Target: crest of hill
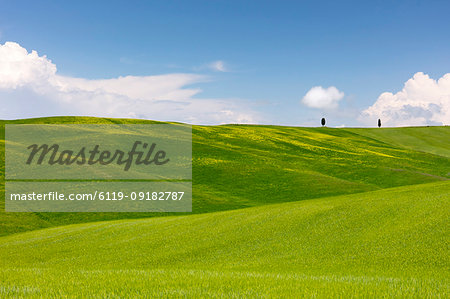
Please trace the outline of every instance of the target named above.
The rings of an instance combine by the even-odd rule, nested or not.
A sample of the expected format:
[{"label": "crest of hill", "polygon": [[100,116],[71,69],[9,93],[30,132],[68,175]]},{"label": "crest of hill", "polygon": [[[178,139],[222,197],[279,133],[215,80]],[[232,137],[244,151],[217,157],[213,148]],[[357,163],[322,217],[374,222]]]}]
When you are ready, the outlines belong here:
[{"label": "crest of hill", "polygon": [[[350,129],[316,128],[246,125],[227,125],[223,126],[193,126],[193,213],[203,213],[251,207],[269,204],[295,201],[371,191],[380,189],[442,181],[450,179],[450,160],[447,154],[450,150],[450,127],[435,127],[380,129]],[[160,213],[6,213],[1,203],[0,222],[0,231],[3,235],[46,227],[94,221],[161,216]],[[51,117],[10,121],[2,121],[1,140],[0,170],[2,179],[0,194],[3,201],[4,195],[4,123],[51,124],[66,123],[118,124],[150,124],[159,122],[142,120],[81,117]]]}]

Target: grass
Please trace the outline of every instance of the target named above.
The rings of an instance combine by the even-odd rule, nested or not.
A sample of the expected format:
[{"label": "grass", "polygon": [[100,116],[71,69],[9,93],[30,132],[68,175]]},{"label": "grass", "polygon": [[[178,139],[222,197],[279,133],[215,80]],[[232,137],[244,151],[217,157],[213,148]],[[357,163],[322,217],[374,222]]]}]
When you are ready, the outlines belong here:
[{"label": "grass", "polygon": [[247,296],[266,296],[293,297],[308,296],[333,297],[364,296],[379,297],[389,294],[396,297],[448,297],[449,262],[448,255],[448,233],[450,182],[440,182],[350,195],[263,206],[245,209],[196,215],[102,222],[66,226],[1,237],[0,248],[0,280],[4,282],[0,294],[6,296],[21,296],[30,295],[38,297],[63,296],[97,297],[112,296],[159,295],[236,297]]},{"label": "grass", "polygon": [[[409,137],[416,128],[405,128],[405,133],[399,129],[395,145],[386,141],[387,136],[392,136],[391,129],[346,129],[230,125],[226,126],[193,126],[193,213],[201,213],[242,208],[277,203],[364,192],[399,186],[432,182],[450,179],[450,159],[444,156],[411,149]],[[6,235],[40,228],[93,221],[136,218],[162,216],[154,213],[4,213],[3,203],[0,207],[0,235]],[[55,117],[10,121],[6,123],[108,123],[112,124],[131,123],[156,123],[151,121],[123,119],[109,119],[78,117]],[[450,144],[443,141],[450,139],[450,127],[417,128],[416,135],[435,142],[430,146],[450,151]],[[4,197],[4,161],[0,161],[0,172],[2,179],[0,186],[1,201]],[[0,146],[1,152],[0,159],[4,159],[4,148]],[[4,131],[2,127],[0,132],[2,143],[4,138]],[[438,147],[436,139],[442,141]],[[5,122],[0,123],[3,128]]]},{"label": "grass", "polygon": [[[386,277],[326,276],[316,276],[296,274],[281,274],[195,270],[123,270],[85,271],[76,270],[56,271],[45,269],[22,269],[20,278],[28,283],[11,282],[11,285],[0,287],[0,294],[5,297],[54,298],[228,298],[281,298],[380,298],[389,296],[391,298],[444,298],[448,293],[448,289],[442,282],[411,279],[402,279]],[[13,271],[3,270],[3,275],[7,275]]]},{"label": "grass", "polygon": [[[219,297],[223,298],[262,297],[347,297],[446,298],[450,296],[449,286],[450,154],[450,127],[357,129],[309,128],[268,126],[228,125],[224,126],[193,126],[193,214],[123,213],[6,213],[0,205],[0,297],[70,298],[179,297]],[[69,117],[55,117],[1,122],[0,195],[4,199],[4,123],[154,123],[142,120]]]},{"label": "grass", "polygon": [[[422,127],[390,128],[383,128],[383,130],[373,129],[351,129],[359,134],[379,140],[390,144],[399,146],[417,151],[421,151],[443,156],[449,158],[450,156],[450,149],[447,142],[443,142],[448,138],[448,126],[446,127]],[[430,130],[434,133],[429,134]]]}]

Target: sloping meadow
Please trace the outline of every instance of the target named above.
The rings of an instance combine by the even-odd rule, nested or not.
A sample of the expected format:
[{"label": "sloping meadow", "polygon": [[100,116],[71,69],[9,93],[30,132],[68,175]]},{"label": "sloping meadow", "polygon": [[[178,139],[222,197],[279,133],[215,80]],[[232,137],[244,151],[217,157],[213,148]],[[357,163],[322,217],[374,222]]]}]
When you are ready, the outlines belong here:
[{"label": "sloping meadow", "polygon": [[[392,137],[392,129],[346,129],[235,125],[224,126],[192,126],[193,139],[192,143],[193,163],[192,175],[193,179],[193,213],[202,213],[317,198],[336,195],[357,193],[399,186],[426,183],[450,179],[450,159],[444,155],[450,145],[444,139],[450,140],[450,127],[410,128],[396,129],[396,139]],[[0,234],[3,235],[46,227],[94,221],[173,215],[169,213],[5,213],[2,203],[0,217]],[[52,123],[114,124],[138,124],[157,123],[152,121],[124,119],[110,119],[75,117],[54,117],[47,118],[10,121],[6,123],[25,123],[29,124]],[[1,185],[1,197],[4,201],[4,123],[2,121],[0,167],[2,180]]]},{"label": "sloping meadow", "polygon": [[97,297],[219,297],[223,298],[260,297],[296,298],[303,297],[343,297],[448,298],[449,273],[448,238],[450,182],[434,183],[394,188],[364,193],[286,203],[266,205],[245,209],[185,216],[156,217],[147,219],[107,221],[57,227],[0,237],[0,297],[67,297],[74,298]]}]

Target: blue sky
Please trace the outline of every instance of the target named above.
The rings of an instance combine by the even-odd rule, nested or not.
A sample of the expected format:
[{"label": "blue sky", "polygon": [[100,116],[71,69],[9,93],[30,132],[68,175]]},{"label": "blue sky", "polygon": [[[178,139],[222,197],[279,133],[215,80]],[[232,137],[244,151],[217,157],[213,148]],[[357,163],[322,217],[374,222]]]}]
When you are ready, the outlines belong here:
[{"label": "blue sky", "polygon": [[[370,126],[376,123],[364,123],[365,118],[384,118],[394,125],[449,124],[449,99],[445,74],[450,71],[450,3],[445,1],[327,1],[151,1],[147,3],[128,1],[60,1],[0,1],[0,45],[10,41],[18,44],[29,52],[35,49],[40,57],[44,55],[56,66],[58,75],[70,78],[83,78],[89,80],[116,78],[120,76],[158,76],[166,74],[187,74],[202,75],[202,79],[184,81],[173,88],[198,89],[197,93],[185,97],[215,101],[210,107],[213,114],[217,110],[226,111],[231,118],[208,117],[208,110],[189,119],[196,107],[170,115],[171,106],[177,111],[190,103],[157,108],[167,110],[162,120],[177,120],[198,123],[249,122],[290,125],[316,125],[324,115],[331,126]],[[28,83],[0,86],[0,100],[5,107],[0,114],[1,119],[46,115],[46,111],[22,111],[17,103],[26,103],[20,98],[34,96],[37,100],[30,105],[40,106],[38,101],[58,101],[59,94],[40,93]],[[333,86],[345,95],[331,100],[333,105],[305,105],[302,100],[309,90],[321,85],[323,93],[315,97],[328,97],[327,88]],[[73,114],[102,115],[101,103],[96,113],[73,106],[48,111],[49,115],[62,113]],[[392,92],[396,98],[384,101],[365,116],[361,114],[374,104],[383,92]],[[407,95],[396,95],[408,80],[424,86],[421,90],[407,90]],[[430,93],[435,95],[423,102],[417,102],[416,98]],[[156,114],[138,114],[131,116],[159,118]],[[136,104],[136,110],[152,109],[151,105],[144,106]],[[434,82],[437,86],[430,92],[428,85]],[[167,95],[160,95],[162,101],[170,100]],[[238,117],[241,110],[249,117]],[[115,112],[104,116],[122,116]],[[422,76],[412,77],[419,72],[423,72]],[[391,104],[402,100],[403,105]],[[446,82],[439,85],[439,78]],[[128,91],[120,96],[128,97]]]}]

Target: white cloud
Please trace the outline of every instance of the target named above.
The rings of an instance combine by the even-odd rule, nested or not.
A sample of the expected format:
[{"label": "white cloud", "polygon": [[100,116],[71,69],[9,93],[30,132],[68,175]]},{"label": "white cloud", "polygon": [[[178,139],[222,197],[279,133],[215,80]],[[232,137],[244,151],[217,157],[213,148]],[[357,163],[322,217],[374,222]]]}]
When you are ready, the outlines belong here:
[{"label": "white cloud", "polygon": [[443,77],[436,81],[422,72],[418,72],[410,79],[405,84],[402,90],[394,94],[389,92],[382,93],[374,104],[362,112],[359,120],[365,123],[372,124],[376,124],[376,119],[380,118],[385,126],[405,126],[428,125],[444,125],[450,123],[450,73],[445,74]]},{"label": "white cloud", "polygon": [[226,67],[224,62],[220,60],[212,62],[207,66],[211,69],[211,70],[221,72],[226,72],[228,71],[227,67]]},{"label": "white cloud", "polygon": [[302,99],[301,102],[305,105],[311,108],[324,109],[332,109],[337,108],[340,100],[344,97],[344,93],[338,90],[336,87],[332,86],[325,89],[321,86],[315,86],[310,89],[305,95]]},{"label": "white cloud", "polygon": [[36,51],[29,53],[17,43],[7,42],[3,45],[0,45],[0,88],[7,89],[11,88],[13,89],[30,84],[41,84],[56,74],[56,66],[49,60],[45,56],[39,57]]},{"label": "white cloud", "polygon": [[[257,122],[258,115],[245,104],[225,99],[204,99],[194,98],[202,91],[197,88],[185,88],[190,85],[208,81],[207,77],[196,74],[186,74],[180,73],[151,76],[128,76],[109,79],[92,80],[58,75],[56,66],[45,56],[39,56],[35,50],[30,53],[18,44],[13,42],[7,42],[0,46],[0,117],[5,119],[57,115],[81,115],[107,117],[128,117],[207,124],[230,123],[244,122],[251,123]],[[225,69],[223,65],[218,64],[218,69]]]}]

